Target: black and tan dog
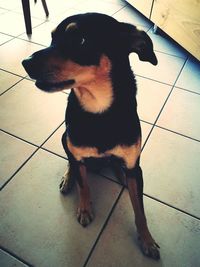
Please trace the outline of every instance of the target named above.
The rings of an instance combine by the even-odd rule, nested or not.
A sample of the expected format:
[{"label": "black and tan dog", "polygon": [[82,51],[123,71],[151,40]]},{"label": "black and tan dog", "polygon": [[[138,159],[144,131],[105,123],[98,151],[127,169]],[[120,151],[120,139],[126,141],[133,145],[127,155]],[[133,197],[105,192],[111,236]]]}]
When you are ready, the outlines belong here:
[{"label": "black and tan dog", "polygon": [[93,218],[89,188],[87,178],[87,164],[91,158],[97,160],[101,158],[116,160],[123,170],[135,214],[135,220],[143,253],[155,259],[159,259],[159,248],[149,232],[143,206],[143,186],[142,171],[139,165],[139,161],[141,150],[141,129],[137,113],[136,92],[136,82],[130,66],[128,55],[132,52],[137,53],[140,60],[149,62],[156,65],[157,61],[151,40],[145,32],[137,30],[135,26],[125,23],[121,23],[106,15],[95,13],[86,13],[72,16],[62,21],[52,33],[52,44],[47,48],[36,52],[22,63],[30,77],[36,80],[36,86],[45,91],[52,92],[73,88],[70,94],[66,114],[66,131],[61,139],[69,160],[69,171],[64,175],[60,187],[63,193],[68,191],[75,178],[76,180],[80,197],[80,202],[78,210],[78,221],[84,226],[90,223]]}]

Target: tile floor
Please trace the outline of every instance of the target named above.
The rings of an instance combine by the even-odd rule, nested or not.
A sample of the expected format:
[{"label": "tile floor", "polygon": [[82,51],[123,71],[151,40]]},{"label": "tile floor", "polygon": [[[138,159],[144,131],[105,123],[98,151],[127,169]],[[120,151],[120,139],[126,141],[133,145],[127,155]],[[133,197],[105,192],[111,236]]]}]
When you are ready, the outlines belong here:
[{"label": "tile floor", "polygon": [[[109,0],[95,1],[89,0],[59,1],[47,0],[51,17],[46,21],[40,2],[31,6],[33,29],[32,37],[28,38],[25,32],[20,0],[0,0],[0,162],[0,266],[5,267],[17,266],[56,267],[83,267],[112,267],[151,266],[196,267],[200,266],[200,188],[199,184],[200,170],[200,87],[200,63],[190,56],[172,40],[152,33],[152,23],[122,0]],[[64,129],[63,121],[67,97],[67,93],[47,94],[36,89],[33,82],[28,78],[21,65],[21,60],[33,52],[49,44],[50,40],[50,32],[61,20],[69,15],[86,11],[95,11],[107,13],[119,20],[135,24],[145,30],[152,38],[159,63],[156,67],[138,60],[137,56],[132,54],[130,60],[138,81],[138,109],[141,120],[143,135],[142,165],[144,173],[145,186],[144,191],[145,206],[150,228],[161,249],[161,260],[156,262],[144,257],[138,249],[133,214],[127,192],[117,181],[111,170],[104,170],[98,174],[91,174],[92,195],[95,212],[95,220],[89,227],[83,228],[77,223],[75,213],[77,202],[77,196],[75,190],[67,196],[60,195],[58,188],[60,179],[66,168],[67,161],[59,139]]]}]

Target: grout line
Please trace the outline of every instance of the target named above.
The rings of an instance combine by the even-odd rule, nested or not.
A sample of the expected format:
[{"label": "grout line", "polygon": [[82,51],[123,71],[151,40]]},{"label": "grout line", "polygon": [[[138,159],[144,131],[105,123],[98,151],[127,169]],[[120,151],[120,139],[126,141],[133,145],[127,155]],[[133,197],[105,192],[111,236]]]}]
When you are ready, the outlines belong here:
[{"label": "grout line", "polygon": [[155,197],[149,195],[145,193],[143,193],[143,196],[147,196],[146,197],[158,202],[166,206],[168,206],[168,207],[178,211],[185,214],[198,220],[200,220],[200,217],[197,216],[183,210],[170,204],[159,199]]},{"label": "grout line", "polygon": [[119,194],[112,207],[111,208],[111,209],[101,229],[97,237],[97,238],[94,243],[87,257],[83,266],[84,267],[86,267],[90,259],[92,254],[95,249],[97,244],[100,239],[100,238],[106,227],[112,214],[113,214],[115,208],[119,200],[120,199],[125,187],[122,187],[122,188]]},{"label": "grout line", "polygon": [[16,255],[16,254],[5,248],[0,245],[0,249],[5,252],[5,253],[10,255],[12,257],[24,264],[29,267],[35,267],[20,257]]},{"label": "grout line", "polygon": [[[26,34],[26,32],[22,32],[24,33],[21,33],[15,37],[18,39],[32,43],[38,45],[45,47],[48,47],[45,45],[31,40],[31,38],[29,39],[29,35]],[[36,29],[42,25],[48,22],[49,21],[44,21],[39,24],[33,27],[32,28],[32,29]],[[28,38],[28,40],[26,39],[24,38],[26,37],[22,37],[25,33]],[[32,37],[33,33],[31,36],[30,34],[30,37]],[[49,33],[50,35],[50,32]]]},{"label": "grout line", "polygon": [[[46,47],[48,46],[43,45],[43,44],[32,41],[28,38],[28,40],[22,37],[19,36],[23,36],[21,35],[26,34],[26,32],[24,32],[16,36],[16,39],[21,40],[26,42],[35,44],[39,46]],[[39,26],[42,24],[38,25]],[[34,29],[33,27],[32,29]]]},{"label": "grout line", "polygon": [[12,38],[0,44],[0,46],[2,46],[7,43],[15,39],[15,37],[11,36],[10,37]]},{"label": "grout line", "polygon": [[170,91],[168,96],[165,101],[156,119],[154,123],[155,126],[165,106],[168,101],[168,100],[170,97],[174,89],[176,83],[182,71],[186,64],[188,58],[186,59],[185,60],[185,61],[182,67],[179,72],[179,73],[176,78],[172,86],[172,87],[171,91]]},{"label": "grout line", "polygon": [[5,42],[8,42],[17,37],[8,33],[2,32],[0,30],[0,34],[5,35],[13,38]]},{"label": "grout line", "polygon": [[[172,88],[173,84],[168,83],[159,81],[160,80],[156,80],[142,75],[134,73],[134,70],[132,70],[135,76],[136,77],[138,77],[150,80],[164,85],[171,86]],[[132,69],[132,67],[130,68]]]},{"label": "grout line", "polygon": [[61,158],[65,160],[68,160],[67,156],[65,157],[59,154],[44,147],[40,147],[40,149],[45,151],[46,152],[50,153]]},{"label": "grout line", "polygon": [[[11,176],[0,188],[0,191],[2,191],[6,186],[15,176],[25,165],[40,149],[46,150],[46,151],[51,153],[52,154],[56,155],[62,158],[63,158],[62,156],[58,155],[55,153],[51,151],[49,151],[41,147],[51,138],[51,137],[62,125],[65,122],[62,122],[48,137],[40,146],[38,146],[30,142],[19,137],[12,134],[1,129],[0,130],[1,131],[20,140],[30,145],[34,145],[32,146],[36,147],[36,150],[25,160]],[[67,159],[65,158],[64,158],[65,160]]]},{"label": "grout line", "polygon": [[163,51],[160,50],[155,48],[154,51],[160,53],[171,56],[185,60],[189,57],[188,51],[186,50],[181,46],[177,43],[176,43],[174,39],[172,39],[169,35],[165,36],[166,33],[163,32],[163,35],[158,33],[154,33],[153,30],[153,26],[149,28],[147,32],[148,35],[153,34],[158,36],[159,37],[163,38],[168,41],[171,42],[175,42],[176,47],[177,45],[177,50],[183,50],[183,53],[185,53],[185,56],[177,55],[173,54],[169,52]]},{"label": "grout line", "polygon": [[7,89],[2,93],[0,95],[1,96],[8,92],[10,90],[16,85],[25,79],[23,78],[20,79],[20,80],[15,83]]},{"label": "grout line", "polygon": [[174,56],[185,59],[189,57],[190,55],[190,53],[182,46],[169,35],[158,26],[154,23],[152,24],[155,25],[158,27],[158,31],[155,33],[154,34],[153,27],[153,26],[147,31],[150,32],[159,37],[163,38],[168,41],[173,43],[173,44],[177,46],[177,48],[181,50],[181,52],[185,53],[185,57],[179,56],[172,54],[171,54],[167,52],[163,52],[155,49],[155,51],[163,53]]},{"label": "grout line", "polygon": [[[196,219],[200,220],[200,217],[197,216],[185,211],[184,210],[170,204],[157,198],[146,193],[143,193],[143,197],[144,196],[158,202],[171,208],[183,213]],[[112,182],[114,182],[114,183],[124,187],[125,188],[127,188],[127,186],[122,184],[119,182],[101,173],[95,173],[98,175]],[[145,180],[144,181],[145,183]]]},{"label": "grout line", "polygon": [[[110,212],[104,223],[104,224],[101,229],[89,253],[83,266],[84,267],[86,267],[100,239],[102,234],[106,227],[108,223],[110,218],[113,213],[116,206],[119,201],[120,198],[126,187],[124,185],[120,192],[115,202],[112,207]],[[171,205],[156,198],[144,193],[143,196],[144,196],[162,204],[168,207],[185,214],[189,216],[194,218],[195,219],[200,220],[200,217],[198,217],[194,215],[176,207]]]},{"label": "grout line", "polygon": [[152,127],[143,145],[141,149],[141,155],[146,145],[147,141],[148,141],[153,130],[155,126],[156,125],[152,125]]},{"label": "grout line", "polygon": [[36,41],[32,41],[30,37],[30,40],[28,37],[28,41],[25,37],[19,37],[25,33],[21,34],[20,36],[16,37],[16,39],[28,42],[36,45],[41,46],[45,48],[49,47],[48,46],[37,42]]},{"label": "grout line", "polygon": [[48,137],[40,146],[40,148],[51,138],[54,134],[65,122],[66,121],[62,121],[62,123],[51,133]]},{"label": "grout line", "polygon": [[151,125],[149,126],[153,126],[153,123],[146,121],[142,119],[140,119],[140,123],[141,122]]},{"label": "grout line", "polygon": [[179,58],[185,60],[187,60],[188,56],[186,55],[185,57],[176,55],[166,52],[155,49],[154,50],[154,51],[160,53],[174,57]]},{"label": "grout line", "polygon": [[36,153],[40,148],[38,147],[22,164],[22,165],[19,166],[19,167],[11,176],[0,188],[0,191],[2,191],[6,186],[13,178],[25,165]]},{"label": "grout line", "polygon": [[16,135],[6,131],[7,130],[1,129],[0,130],[0,131],[17,139],[24,142],[37,148],[39,148],[39,146],[31,142],[20,137]]},{"label": "grout line", "polygon": [[197,142],[200,142],[200,140],[194,138],[183,134],[172,130],[166,128],[158,125],[153,125],[156,127],[167,131],[178,135],[186,138]]},{"label": "grout line", "polygon": [[145,147],[146,143],[147,143],[152,132],[154,128],[155,127],[158,120],[162,112],[170,97],[174,89],[176,83],[182,71],[185,66],[188,59],[189,58],[185,59],[185,61],[182,67],[179,72],[179,73],[176,78],[173,84],[172,86],[171,84],[172,87],[164,103],[157,117],[154,122],[152,129],[151,129],[149,134],[148,135],[142,148],[142,151]]},{"label": "grout line", "polygon": [[[2,9],[6,11],[10,11],[12,10],[4,7],[0,7]],[[6,14],[4,13],[0,14],[2,15]]]},{"label": "grout line", "polygon": [[0,68],[0,70],[11,74],[22,78],[25,78],[25,76],[20,75],[5,69]]},{"label": "grout line", "polygon": [[109,15],[112,17],[123,9],[128,5],[126,4],[127,5],[123,6],[118,10],[113,13],[111,14],[113,15]]},{"label": "grout line", "polygon": [[173,130],[157,125],[153,125],[153,124],[147,121],[143,120],[140,119],[140,121],[149,125],[150,126],[162,129],[175,134],[186,138],[197,142],[200,142],[200,139],[197,139],[190,136],[185,135],[179,132],[177,132]]},{"label": "grout line", "polygon": [[175,86],[175,88],[181,90],[185,91],[189,93],[194,93],[192,94],[200,95],[200,92],[196,92],[188,89],[177,86]]}]

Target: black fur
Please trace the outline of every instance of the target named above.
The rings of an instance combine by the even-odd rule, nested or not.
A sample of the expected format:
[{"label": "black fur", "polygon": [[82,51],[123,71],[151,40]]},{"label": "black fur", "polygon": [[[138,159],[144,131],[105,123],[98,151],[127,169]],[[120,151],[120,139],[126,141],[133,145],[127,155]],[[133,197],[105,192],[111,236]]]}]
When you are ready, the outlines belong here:
[{"label": "black fur", "polygon": [[70,93],[68,105],[66,113],[66,120],[68,131],[68,133],[73,144],[78,146],[97,147],[99,152],[103,152],[114,147],[119,144],[131,145],[136,142],[141,134],[140,126],[138,116],[136,112],[137,105],[135,97],[136,91],[135,79],[127,61],[124,64],[120,63],[120,67],[114,66],[111,74],[113,83],[114,97],[114,101],[110,108],[101,114],[96,114],[84,111],[80,105],[73,91]]},{"label": "black fur", "polygon": [[[130,66],[128,54],[132,52],[137,53],[140,60],[149,62],[156,66],[157,61],[151,40],[145,32],[137,30],[135,26],[125,23],[121,23],[109,16],[95,13],[89,13],[72,16],[61,22],[52,34],[52,41],[49,47],[35,53],[30,57],[22,62],[30,77],[36,80],[36,86],[47,92],[58,91],[75,86],[70,93],[65,118],[66,130],[62,138],[62,143],[69,161],[69,171],[64,175],[60,185],[61,192],[65,194],[73,183],[74,179],[78,182],[80,202],[77,219],[84,227],[92,221],[93,216],[87,179],[87,172],[88,166],[96,167],[96,162],[107,162],[114,163],[123,168],[132,204],[135,214],[135,220],[138,232],[140,236],[141,247],[144,254],[155,259],[159,259],[158,246],[149,232],[144,211],[143,200],[143,182],[142,171],[139,165],[139,160],[141,149],[141,131],[139,119],[137,113],[137,105],[136,98],[137,88],[135,78]],[[106,156],[105,160],[100,157]],[[96,156],[99,158],[90,158]]]},{"label": "black fur", "polygon": [[[45,91],[52,91],[51,78],[51,74],[59,70],[59,65],[52,58],[71,60],[81,66],[98,66],[102,55],[106,55],[112,64],[110,76],[112,83],[114,100],[111,106],[102,113],[93,113],[85,111],[81,106],[73,90],[70,93],[66,116],[67,133],[72,143],[77,146],[96,147],[100,153],[113,148],[117,145],[131,145],[135,143],[141,135],[140,123],[137,113],[136,93],[137,89],[134,75],[131,69],[128,56],[130,52],[136,52],[139,56],[141,60],[149,61],[153,64],[157,64],[157,60],[153,51],[153,46],[151,41],[145,32],[138,31],[135,26],[125,23],[121,23],[109,16],[103,14],[93,13],[86,13],[72,16],[61,22],[52,34],[52,41],[50,47],[39,51],[35,53],[28,59],[23,61],[23,65],[31,77],[36,80],[36,85],[41,89]],[[74,80],[68,80],[54,85],[54,87],[59,86],[64,88],[66,85],[73,84]],[[66,27],[71,23],[75,23],[78,28],[66,30]],[[48,65],[49,59],[53,62],[52,67]],[[84,45],[80,44],[84,38]]]}]

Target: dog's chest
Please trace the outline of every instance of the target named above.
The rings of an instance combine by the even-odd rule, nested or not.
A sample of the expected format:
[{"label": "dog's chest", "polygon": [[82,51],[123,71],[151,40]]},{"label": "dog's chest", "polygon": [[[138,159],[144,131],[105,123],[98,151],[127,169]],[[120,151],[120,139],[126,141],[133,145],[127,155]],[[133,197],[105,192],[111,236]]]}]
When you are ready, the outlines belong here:
[{"label": "dog's chest", "polygon": [[68,136],[66,141],[68,148],[73,155],[77,161],[81,161],[87,158],[101,158],[105,157],[114,156],[123,160],[125,165],[128,169],[130,169],[134,167],[139,156],[140,156],[141,150],[141,142],[140,138],[135,144],[129,146],[123,145],[117,145],[113,148],[108,150],[103,153],[99,153],[97,148],[96,147],[76,146],[73,145],[70,140]]}]

